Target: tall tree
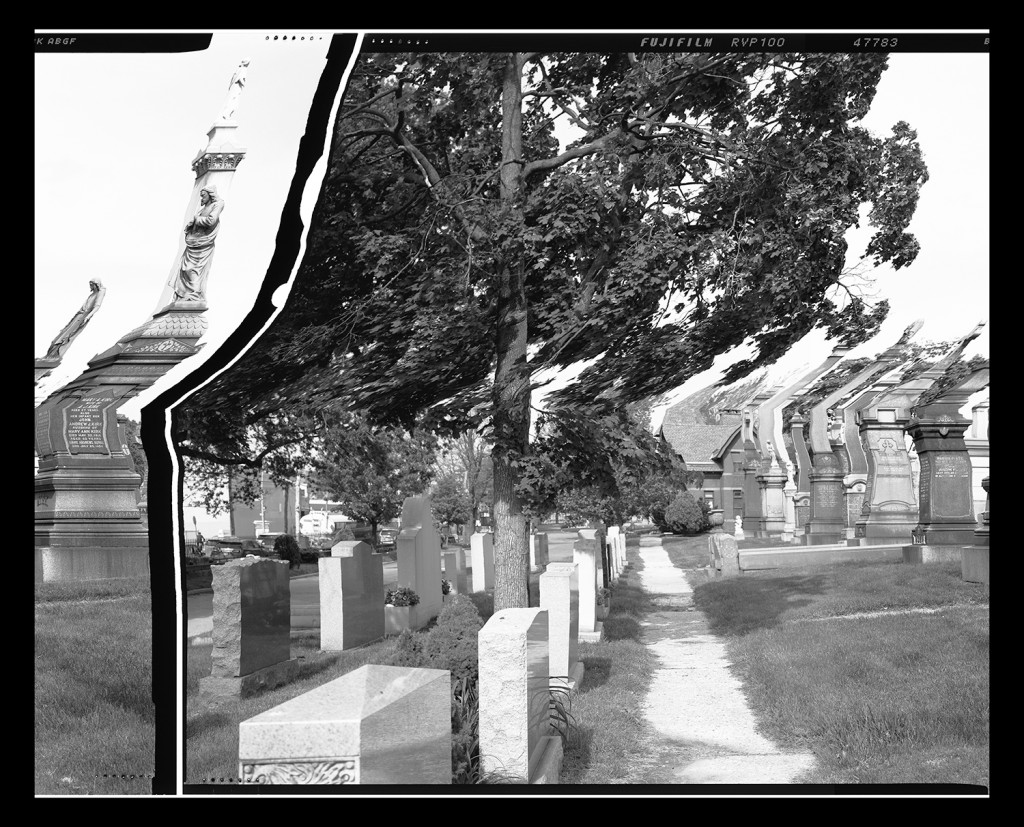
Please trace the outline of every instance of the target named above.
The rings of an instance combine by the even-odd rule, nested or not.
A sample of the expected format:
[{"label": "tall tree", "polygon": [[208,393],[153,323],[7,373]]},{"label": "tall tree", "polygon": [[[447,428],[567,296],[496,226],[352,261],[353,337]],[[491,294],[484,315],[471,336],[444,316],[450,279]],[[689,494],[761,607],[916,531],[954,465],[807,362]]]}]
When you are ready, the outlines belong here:
[{"label": "tall tree", "polygon": [[[900,268],[913,261],[919,245],[906,231],[927,173],[912,128],[900,121],[888,137],[874,137],[857,123],[867,112],[887,59],[883,54],[740,54],[434,53],[363,55],[354,67],[336,126],[330,168],[289,303],[263,340],[239,363],[240,379],[224,378],[224,392],[253,410],[287,397],[313,406],[339,400],[378,422],[424,423],[451,433],[478,426],[492,445],[495,530],[495,609],[527,605],[528,562],[524,486],[538,474],[529,439],[532,385],[539,372],[583,364],[575,380],[545,397],[548,417],[601,419],[631,401],[666,391],[710,367],[715,357],[749,340],[757,353],[728,370],[728,382],[772,362],[817,325],[849,345],[873,335],[888,311],[848,286],[845,232],[859,223],[862,204],[875,230],[864,256]],[[220,403],[216,381],[194,403],[207,410]],[[563,145],[556,123],[571,123],[575,136]]]}]

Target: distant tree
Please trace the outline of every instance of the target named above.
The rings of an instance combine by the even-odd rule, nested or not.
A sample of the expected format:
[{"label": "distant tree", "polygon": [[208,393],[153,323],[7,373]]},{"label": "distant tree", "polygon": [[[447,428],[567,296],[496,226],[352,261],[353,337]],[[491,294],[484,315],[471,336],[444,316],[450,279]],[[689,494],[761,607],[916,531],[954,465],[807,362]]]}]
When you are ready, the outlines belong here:
[{"label": "distant tree", "polygon": [[705,513],[696,499],[688,492],[680,492],[673,500],[665,510],[663,530],[667,530],[677,534],[694,534],[707,529],[706,517]]},{"label": "distant tree", "polygon": [[443,526],[447,524],[453,525],[464,526],[472,519],[473,509],[469,494],[465,489],[463,480],[460,476],[449,474],[435,481],[431,494],[431,502],[433,515],[436,522]]},{"label": "distant tree", "polygon": [[420,430],[411,435],[400,430],[372,426],[360,417],[342,412],[324,413],[325,427],[318,437],[319,445],[317,455],[310,459],[309,486],[316,493],[339,503],[347,516],[370,523],[373,533],[373,542],[377,542],[379,525],[399,516],[405,498],[423,493],[431,481],[437,443],[435,436]]}]

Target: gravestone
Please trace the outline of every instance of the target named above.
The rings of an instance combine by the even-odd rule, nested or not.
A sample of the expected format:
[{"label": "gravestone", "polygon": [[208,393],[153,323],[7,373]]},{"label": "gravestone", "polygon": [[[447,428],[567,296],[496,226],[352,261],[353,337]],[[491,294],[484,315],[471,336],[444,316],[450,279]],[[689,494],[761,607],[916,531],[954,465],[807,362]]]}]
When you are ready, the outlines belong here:
[{"label": "gravestone", "polygon": [[472,592],[483,592],[494,587],[494,570],[493,535],[489,532],[477,532],[471,536],[471,557],[470,588]]},{"label": "gravestone", "polygon": [[361,541],[340,541],[332,547],[332,556],[319,558],[320,650],[333,651],[354,648],[384,637],[383,574],[383,558],[373,554],[372,545]]},{"label": "gravestone", "polygon": [[608,527],[606,536],[607,540],[609,563],[609,572],[612,580],[617,579],[621,570],[618,549],[618,541],[621,534],[621,530],[619,526],[614,525]]},{"label": "gravestone", "polygon": [[451,698],[450,671],[444,670],[376,665],[365,665],[240,723],[238,755],[240,779],[246,784],[451,784]]},{"label": "gravestone", "polygon": [[578,660],[579,609],[579,578],[577,565],[568,563],[551,563],[539,578],[540,608],[548,612],[549,667],[551,676],[551,685],[571,690],[576,689],[584,671],[584,664]]},{"label": "gravestone", "polygon": [[212,568],[212,664],[210,677],[200,678],[200,692],[206,703],[217,703],[249,696],[260,690],[274,688],[295,678],[299,661],[290,658],[290,592],[287,561],[265,558],[245,557]]},{"label": "gravestone", "polygon": [[973,423],[959,414],[959,409],[965,405],[972,394],[989,384],[989,367],[986,362],[960,381],[914,409],[908,428],[920,459],[920,511],[919,522],[913,533],[914,544],[904,549],[904,562],[929,562],[933,560],[962,560],[962,549],[974,545],[977,522],[974,514],[971,459],[964,439],[964,432]]},{"label": "gravestone", "polygon": [[542,571],[549,563],[548,536],[546,532],[535,532],[530,535],[530,567],[532,572]]},{"label": "gravestone", "polygon": [[758,532],[758,537],[781,537],[786,524],[786,512],[784,488],[787,480],[786,472],[776,464],[765,461],[756,477],[760,490],[760,497],[762,505],[762,515]]},{"label": "gravestone", "polygon": [[448,580],[451,585],[452,594],[467,594],[469,590],[464,551],[461,547],[443,552],[444,570],[444,579]]},{"label": "gravestone", "polygon": [[537,608],[514,608],[501,610],[490,617],[478,634],[479,656],[479,740],[481,769],[486,773],[493,773],[510,783],[557,784],[562,761],[562,741],[553,732],[550,719],[548,612]]},{"label": "gravestone", "polygon": [[981,513],[978,527],[975,532],[975,544],[963,548],[961,557],[962,579],[968,582],[990,584],[989,513],[989,477],[985,477],[982,481],[982,486],[986,494],[985,510]]},{"label": "gravestone", "polygon": [[[149,575],[148,528],[139,506],[140,478],[134,469],[116,418],[119,407],[154,384],[170,369],[199,350],[198,341],[207,329],[207,301],[175,302],[172,297],[158,303],[156,313],[89,361],[86,371],[45,398],[35,410],[35,441],[39,463],[35,483],[35,535],[36,573],[45,581],[125,578]],[[223,195],[246,150],[234,143],[229,154],[222,152],[221,134],[212,128],[207,145],[191,163],[195,178],[185,221],[191,218],[204,188],[212,186],[215,180]],[[183,224],[168,230],[181,240],[172,270],[178,268],[184,243]],[[40,367],[52,371],[50,360]]]},{"label": "gravestone", "polygon": [[409,613],[410,630],[421,628],[440,613],[443,603],[442,596],[441,575],[442,559],[439,533],[433,528],[430,497],[409,497],[404,501],[401,518],[401,528],[397,540],[397,586],[412,588],[421,600]]},{"label": "gravestone", "polygon": [[573,548],[573,561],[578,567],[579,605],[579,642],[600,642],[602,635],[602,624],[597,620],[596,607],[600,559],[600,538],[596,529],[583,529],[578,532],[578,537]]},{"label": "gravestone", "polygon": [[724,532],[715,532],[709,535],[709,543],[710,561],[709,570],[715,577],[728,577],[740,575],[738,564],[738,548],[735,537]]}]

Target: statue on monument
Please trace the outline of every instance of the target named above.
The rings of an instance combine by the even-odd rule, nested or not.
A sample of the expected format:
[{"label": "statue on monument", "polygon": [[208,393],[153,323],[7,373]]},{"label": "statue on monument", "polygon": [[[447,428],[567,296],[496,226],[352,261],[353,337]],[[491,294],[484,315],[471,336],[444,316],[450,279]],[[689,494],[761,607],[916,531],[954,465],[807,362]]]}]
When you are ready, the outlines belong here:
[{"label": "statue on monument", "polygon": [[229,84],[228,94],[218,120],[220,122],[228,122],[232,120],[235,112],[237,109],[240,97],[245,85],[247,69],[250,61],[247,59],[243,59],[234,73]]},{"label": "statue on monument", "polygon": [[176,301],[194,302],[205,301],[205,290],[221,213],[224,207],[224,201],[217,196],[216,186],[208,185],[200,189],[200,206],[195,215],[185,227],[185,247],[178,272],[171,282]]},{"label": "statue on monument", "polygon": [[778,458],[774,446],[769,440],[766,444],[767,454],[769,462],[769,466],[773,468],[779,468]]},{"label": "statue on monument", "polygon": [[89,280],[90,293],[86,300],[81,307],[51,343],[44,358],[48,360],[61,359],[74,339],[84,328],[101,304],[105,295],[106,289],[98,277]]}]

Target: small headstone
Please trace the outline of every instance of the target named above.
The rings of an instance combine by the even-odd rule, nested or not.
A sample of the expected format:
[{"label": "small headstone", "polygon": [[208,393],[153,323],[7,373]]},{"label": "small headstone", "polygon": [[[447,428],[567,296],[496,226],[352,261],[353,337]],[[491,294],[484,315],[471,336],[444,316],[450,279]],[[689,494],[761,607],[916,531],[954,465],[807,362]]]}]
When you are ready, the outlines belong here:
[{"label": "small headstone", "polygon": [[551,563],[539,578],[540,607],[548,612],[549,626],[549,665],[552,686],[559,686],[572,690],[577,686],[583,674],[584,666],[578,659],[579,608],[578,565],[568,563]]},{"label": "small headstone", "polygon": [[239,726],[239,776],[245,784],[451,784],[451,698],[450,671],[444,670],[374,665],[366,665],[242,722]]},{"label": "small headstone", "polygon": [[573,548],[573,562],[578,566],[579,586],[579,641],[596,642],[601,640],[602,627],[596,616],[596,604],[600,563],[599,546],[601,540],[595,529],[583,529],[578,532],[578,537]]},{"label": "small headstone", "polygon": [[530,563],[531,571],[542,571],[549,561],[548,546],[548,535],[543,532],[538,532],[530,535]]},{"label": "small headstone", "polygon": [[290,658],[290,592],[287,561],[265,558],[245,557],[214,567],[212,573],[212,664],[210,676],[200,679],[200,690],[207,702],[214,702],[247,696],[262,688],[272,688],[292,680],[299,661]]},{"label": "small headstone", "polygon": [[409,587],[416,592],[421,600],[410,617],[415,617],[413,629],[422,627],[439,614],[442,607],[441,569],[442,565],[440,536],[433,526],[429,497],[411,497],[406,499],[403,505],[401,530],[397,539],[397,579],[399,587]]},{"label": "small headstone", "polygon": [[444,573],[444,578],[451,583],[452,594],[466,594],[468,590],[468,581],[465,564],[465,555],[463,549],[458,549],[443,551]]},{"label": "small headstone", "polygon": [[383,574],[383,558],[373,554],[373,548],[366,542],[341,541],[332,546],[332,556],[319,559],[320,626],[321,650],[334,651],[353,648],[384,637]]},{"label": "small headstone", "polygon": [[550,704],[548,642],[548,612],[537,608],[516,608],[502,610],[492,615],[478,634],[479,658],[479,741],[481,769],[511,783],[557,783],[562,759],[562,739],[553,733],[550,721]]},{"label": "small headstone", "polygon": [[471,536],[471,554],[470,591],[475,592],[482,592],[494,587],[494,572],[493,535],[489,532],[477,532]]},{"label": "small headstone", "polygon": [[738,565],[738,547],[734,537],[724,532],[715,532],[709,535],[709,547],[711,558],[710,569],[715,575],[724,577],[735,576],[740,573]]}]

